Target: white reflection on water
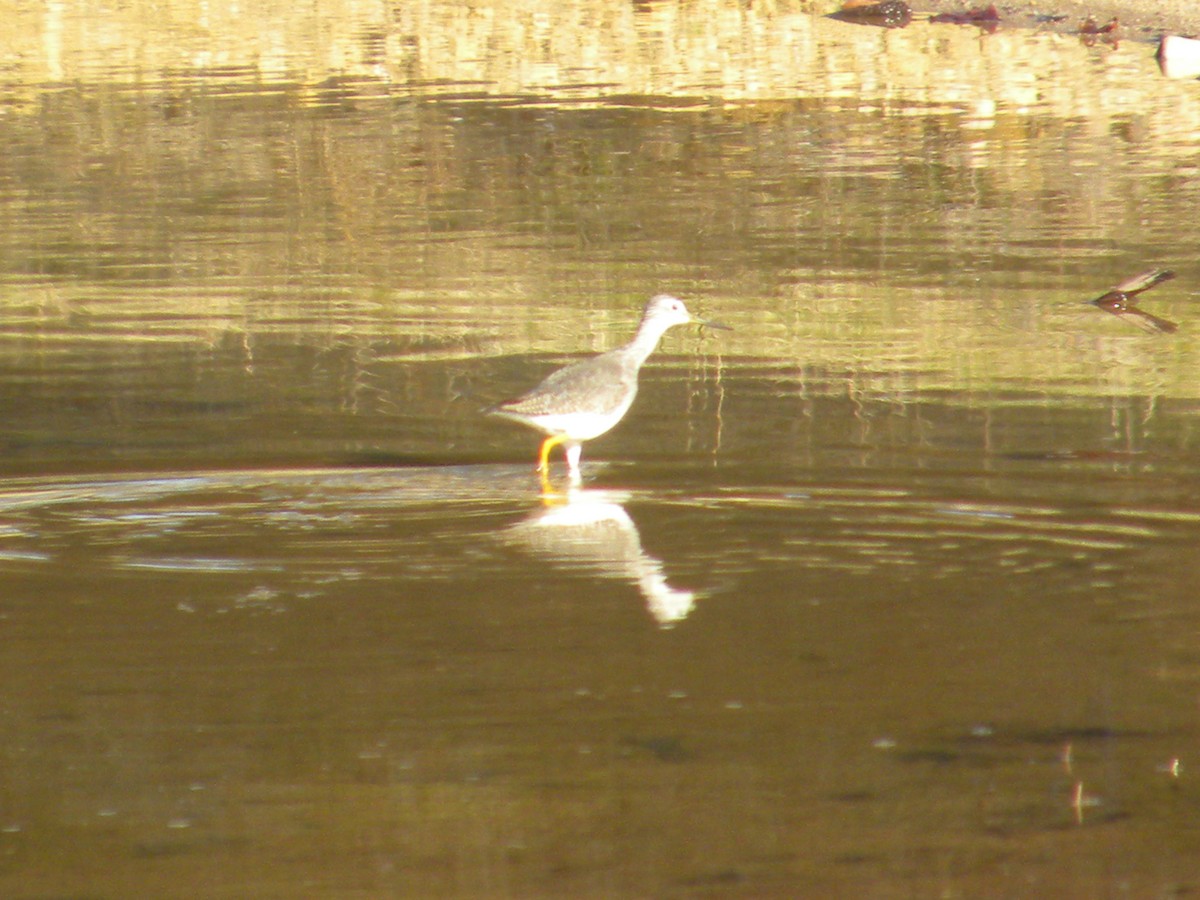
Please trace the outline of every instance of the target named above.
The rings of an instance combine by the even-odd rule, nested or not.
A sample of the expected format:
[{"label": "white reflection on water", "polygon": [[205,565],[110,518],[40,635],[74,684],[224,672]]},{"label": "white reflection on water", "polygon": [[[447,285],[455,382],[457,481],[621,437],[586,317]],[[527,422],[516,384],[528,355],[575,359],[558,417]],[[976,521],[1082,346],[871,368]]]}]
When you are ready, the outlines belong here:
[{"label": "white reflection on water", "polygon": [[[479,565],[479,537],[488,532],[495,503],[525,502],[532,486],[525,477],[498,478],[481,467],[475,470],[272,470],[183,474],[172,477],[45,480],[25,479],[0,492],[0,512],[15,546],[0,547],[0,560],[51,561],[56,557],[39,548],[60,546],[74,537],[104,535],[104,550],[87,563],[98,568],[171,572],[176,574],[267,573],[317,584],[326,569],[346,578],[345,562],[363,556],[386,566],[397,560],[409,575],[445,578],[464,568],[468,555]],[[629,494],[574,487],[566,493],[542,497],[545,505],[499,533],[502,539],[540,557],[589,573],[636,583],[654,620],[665,628],[682,620],[694,609],[696,593],[670,585],[660,560],[644,552],[637,526],[622,505]],[[425,522],[420,534],[389,535],[387,522]],[[453,533],[431,541],[426,526],[438,520]],[[329,532],[319,548],[302,537],[314,531]],[[262,541],[249,537],[265,528]],[[349,530],[352,541],[336,539]]]},{"label": "white reflection on water", "polygon": [[646,601],[648,610],[660,626],[669,627],[684,619],[694,608],[695,592],[672,587],[663,573],[661,561],[644,553],[637,527],[622,505],[629,495],[619,492],[570,488],[567,493],[544,496],[545,506],[506,530],[501,536],[538,556],[605,576],[628,580],[637,584]]},{"label": "white reflection on water", "polygon": [[349,581],[392,596],[402,584],[426,597],[436,583],[456,596],[460,585],[493,578],[518,587],[544,577],[497,549],[505,545],[585,577],[578,594],[587,596],[589,580],[618,580],[637,586],[654,621],[665,628],[690,617],[696,607],[697,592],[671,584],[660,559],[645,552],[638,526],[624,507],[632,496],[647,510],[686,512],[678,525],[655,534],[663,554],[684,570],[721,582],[708,595],[761,600],[782,584],[787,604],[798,580],[856,597],[862,578],[919,581],[929,593],[938,582],[953,594],[960,579],[999,585],[1027,576],[1031,588],[1094,592],[1137,581],[1124,598],[1157,599],[1164,585],[1138,581],[1146,555],[1194,542],[1200,512],[1150,499],[1140,505],[1126,496],[1099,503],[1087,472],[1062,479],[1063,494],[1038,481],[1041,497],[1010,503],[983,496],[971,477],[924,491],[883,485],[725,485],[716,489],[611,491],[589,486],[538,498],[536,479],[527,467],[466,466],[381,469],[275,469],[79,478],[13,479],[0,487],[0,578],[11,595],[30,588],[24,580],[46,566],[71,576],[56,584],[64,601],[128,579],[170,578],[170,595],[203,597],[214,608],[255,606],[269,598],[273,609],[334,594]]},{"label": "white reflection on water", "polygon": [[283,567],[278,565],[262,567],[250,561],[235,559],[204,557],[165,557],[163,558],[132,558],[121,560],[118,565],[126,568],[181,572],[230,572],[253,571],[265,568],[269,570],[280,571]]}]

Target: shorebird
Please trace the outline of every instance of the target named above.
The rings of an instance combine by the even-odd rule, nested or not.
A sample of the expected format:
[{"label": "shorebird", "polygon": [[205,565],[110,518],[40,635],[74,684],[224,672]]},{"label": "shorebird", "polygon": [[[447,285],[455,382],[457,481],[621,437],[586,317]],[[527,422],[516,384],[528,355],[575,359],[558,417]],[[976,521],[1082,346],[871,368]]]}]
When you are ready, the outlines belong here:
[{"label": "shorebird", "polygon": [[549,455],[554,446],[563,445],[570,475],[573,481],[579,481],[582,443],[606,433],[623,418],[636,397],[639,371],[666,331],[673,326],[692,323],[729,330],[728,326],[698,318],[690,314],[683,302],[674,296],[659,293],[647,303],[635,336],[624,346],[572,364],[553,372],[529,392],[490,408],[487,412],[534,428],[546,435],[540,447],[537,471],[545,477],[549,470]]},{"label": "shorebird", "polygon": [[1163,282],[1175,278],[1175,273],[1169,270],[1155,269],[1140,273],[1124,280],[1090,303],[1121,318],[1132,322],[1145,330],[1166,333],[1173,333],[1179,328],[1176,323],[1151,314],[1136,306],[1132,301],[1135,296]]}]

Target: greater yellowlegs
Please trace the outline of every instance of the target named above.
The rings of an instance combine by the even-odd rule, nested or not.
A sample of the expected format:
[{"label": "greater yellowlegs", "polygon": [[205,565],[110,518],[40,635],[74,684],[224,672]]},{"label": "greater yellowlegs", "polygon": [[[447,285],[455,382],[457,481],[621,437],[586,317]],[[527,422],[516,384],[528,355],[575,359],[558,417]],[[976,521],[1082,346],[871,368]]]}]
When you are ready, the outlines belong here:
[{"label": "greater yellowlegs", "polygon": [[630,342],[621,347],[578,362],[555,371],[527,393],[491,408],[488,412],[535,428],[547,435],[540,447],[538,470],[544,477],[548,471],[550,450],[562,443],[572,479],[578,480],[582,443],[606,433],[620,421],[634,401],[637,392],[639,371],[668,328],[692,322],[726,330],[728,326],[693,317],[679,298],[661,293],[648,302],[636,333]]}]

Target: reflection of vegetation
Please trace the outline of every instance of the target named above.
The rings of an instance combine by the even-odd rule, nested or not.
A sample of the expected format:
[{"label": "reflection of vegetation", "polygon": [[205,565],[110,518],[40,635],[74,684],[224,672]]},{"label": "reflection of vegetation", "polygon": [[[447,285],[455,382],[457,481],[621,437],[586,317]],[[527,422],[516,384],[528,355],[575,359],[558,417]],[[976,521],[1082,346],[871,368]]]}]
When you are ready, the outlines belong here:
[{"label": "reflection of vegetation", "polygon": [[[310,106],[302,89],[236,92],[230,86],[170,84],[147,96],[113,88],[47,93],[38,116],[12,116],[0,140],[17,191],[0,208],[9,283],[45,282],[46,315],[84,315],[97,303],[135,329],[154,329],[153,313],[183,317],[169,327],[220,341],[222,334],[289,330],[309,341],[355,342],[366,355],[475,356],[499,334],[522,334],[521,347],[569,352],[600,349],[627,330],[646,291],[668,285],[685,292],[698,275],[744,296],[719,300],[720,314],[742,325],[725,346],[730,352],[858,370],[862,381],[910,371],[930,386],[960,388],[1027,383],[1033,377],[1081,391],[1200,394],[1200,366],[1177,364],[1194,350],[1185,316],[1180,334],[1156,343],[1087,314],[1085,301],[1129,270],[1091,262],[1124,247],[1142,264],[1188,259],[1176,227],[1197,205],[1200,182],[1177,179],[1172,155],[1156,156],[1121,132],[1102,134],[1053,117],[1010,114],[995,119],[984,140],[949,113],[890,116],[796,101],[733,107],[566,109],[468,100],[377,102],[340,93],[335,106]],[[1156,296],[1156,309],[1169,317],[1181,294],[1171,285]],[[581,303],[604,332],[597,337],[575,326]],[[1080,353],[1087,335],[1110,336],[1119,343]],[[25,292],[4,302],[30,303]]]},{"label": "reflection of vegetation", "polygon": [[[1200,396],[1188,319],[1175,311],[1198,253],[1179,228],[1200,204],[1192,138],[1200,118],[1194,91],[1157,78],[1150,58],[1096,57],[1073,40],[1037,34],[1001,34],[984,42],[957,29],[939,30],[936,55],[927,28],[884,35],[811,16],[793,6],[540,4],[533,0],[503,18],[478,5],[407,3],[387,22],[348,3],[323,31],[300,9],[271,27],[215,11],[200,31],[175,4],[172,19],[86,30],[62,7],[47,19],[17,20],[9,37],[29,83],[0,132],[7,186],[0,198],[6,308],[31,309],[43,329],[80,333],[101,316],[112,331],[231,347],[252,365],[257,339],[267,333],[347,354],[355,374],[377,360],[471,358],[500,348],[571,353],[603,349],[625,332],[647,294],[663,288],[720,295],[710,310],[742,327],[723,346],[735,355],[848,371],[858,385],[977,389],[1029,385],[1073,392]],[[1142,265],[1172,265],[1183,277],[1155,298],[1157,311],[1184,322],[1179,335],[1155,341],[1087,314],[1086,299]],[[42,90],[40,75],[84,80],[84,88]],[[117,65],[100,51],[116,40],[134,49]]]}]

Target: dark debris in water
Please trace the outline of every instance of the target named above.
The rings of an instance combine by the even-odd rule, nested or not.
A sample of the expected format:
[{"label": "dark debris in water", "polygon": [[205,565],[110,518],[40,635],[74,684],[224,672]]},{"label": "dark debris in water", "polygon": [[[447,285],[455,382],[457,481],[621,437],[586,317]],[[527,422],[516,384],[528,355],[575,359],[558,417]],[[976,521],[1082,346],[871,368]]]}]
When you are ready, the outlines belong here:
[{"label": "dark debris in water", "polygon": [[1099,25],[1093,17],[1090,16],[1080,24],[1080,34],[1089,35],[1096,35],[1111,34],[1115,33],[1119,26],[1119,21],[1117,17],[1111,18],[1108,22],[1103,25]]},{"label": "dark debris in water", "polygon": [[929,21],[933,23],[943,23],[963,25],[976,25],[988,33],[992,33],[998,28],[1000,21],[1000,15],[994,3],[984,7],[978,7],[958,12],[940,13],[932,16]]},{"label": "dark debris in water", "polygon": [[904,763],[929,763],[937,765],[946,765],[962,763],[970,763],[991,762],[984,757],[977,754],[971,756],[955,748],[939,747],[923,747],[907,750],[897,751],[892,757]]},{"label": "dark debris in water", "polygon": [[686,749],[679,738],[668,736],[632,737],[624,737],[620,743],[627,748],[648,753],[660,762],[677,763],[686,762],[693,758],[692,754]]},{"label": "dark debris in water", "polygon": [[1175,272],[1165,269],[1150,269],[1125,279],[1103,294],[1090,302],[1097,307],[1147,331],[1161,333],[1174,333],[1178,328],[1177,323],[1159,317],[1142,310],[1131,301],[1137,295],[1175,277]]},{"label": "dark debris in water", "polygon": [[894,751],[890,757],[904,763],[919,763],[939,765],[962,765],[978,768],[986,768],[1024,757],[1024,748],[1048,746],[1055,747],[1119,740],[1155,738],[1164,734],[1143,730],[1118,728],[1101,724],[1084,724],[1043,729],[1031,728],[996,729],[992,727],[948,734],[933,738],[926,743]]},{"label": "dark debris in water", "polygon": [[1108,44],[1115,48],[1118,44],[1118,36],[1119,20],[1115,16],[1102,26],[1092,17],[1090,16],[1080,24],[1079,33],[1085,45],[1091,46],[1098,42]]},{"label": "dark debris in water", "polygon": [[1076,742],[1081,743],[1122,739],[1142,739],[1162,736],[1164,733],[1138,729],[1117,728],[1105,725],[1083,725],[1045,730],[1032,729],[1022,732],[1014,732],[1012,737],[1021,742],[1036,745],[1059,745]]},{"label": "dark debris in water", "polygon": [[849,0],[838,10],[829,16],[843,22],[889,28],[903,28],[912,21],[912,10],[904,0],[880,0],[876,2],[869,0]]}]

